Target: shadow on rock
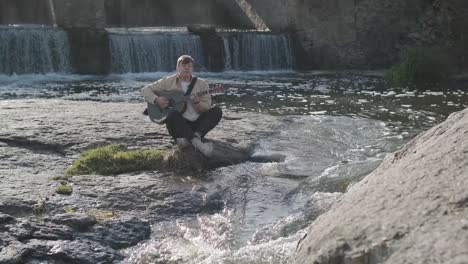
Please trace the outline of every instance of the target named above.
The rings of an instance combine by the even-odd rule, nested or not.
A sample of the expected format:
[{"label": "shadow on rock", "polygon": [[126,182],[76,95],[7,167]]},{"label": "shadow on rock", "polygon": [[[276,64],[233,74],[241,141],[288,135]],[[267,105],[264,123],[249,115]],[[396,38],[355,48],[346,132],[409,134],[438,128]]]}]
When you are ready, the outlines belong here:
[{"label": "shadow on rock", "polygon": [[208,158],[191,146],[187,147],[182,150],[176,147],[165,156],[165,160],[168,170],[177,171],[203,171],[241,163],[249,160],[253,152],[253,146],[245,148],[241,148],[235,147],[227,143],[215,140],[206,140],[213,143],[213,152],[212,156]]}]

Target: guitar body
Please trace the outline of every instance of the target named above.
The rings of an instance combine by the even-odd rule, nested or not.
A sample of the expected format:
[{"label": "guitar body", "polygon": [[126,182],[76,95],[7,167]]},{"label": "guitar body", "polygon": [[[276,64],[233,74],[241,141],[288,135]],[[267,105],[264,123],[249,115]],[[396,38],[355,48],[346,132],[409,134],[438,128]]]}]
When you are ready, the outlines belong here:
[{"label": "guitar body", "polygon": [[158,96],[166,97],[169,101],[169,107],[162,109],[157,104],[148,103],[148,115],[151,120],[152,121],[159,124],[163,124],[167,116],[170,111],[175,110],[182,113],[186,111],[186,100],[184,95],[182,92],[174,91],[169,92],[158,92]]},{"label": "guitar body", "polygon": [[198,93],[186,96],[184,94],[182,91],[158,92],[157,95],[167,98],[169,101],[169,107],[162,109],[157,104],[147,103],[148,107],[147,109],[149,118],[154,122],[160,124],[164,124],[167,116],[171,110],[175,110],[179,112],[184,113],[186,109],[186,100],[191,100],[186,97],[195,96],[200,96],[214,92],[224,92],[224,87],[216,87],[207,91],[203,91]]}]

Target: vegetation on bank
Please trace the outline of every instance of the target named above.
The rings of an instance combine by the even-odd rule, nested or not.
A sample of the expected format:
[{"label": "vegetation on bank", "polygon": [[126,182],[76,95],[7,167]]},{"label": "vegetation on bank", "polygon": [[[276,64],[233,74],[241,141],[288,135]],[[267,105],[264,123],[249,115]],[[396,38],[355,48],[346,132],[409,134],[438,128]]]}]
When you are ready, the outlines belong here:
[{"label": "vegetation on bank", "polygon": [[122,145],[111,145],[109,146],[101,147],[87,151],[66,170],[65,174],[66,178],[75,175],[93,174],[98,175],[113,175],[123,173],[145,170],[154,170],[161,169],[163,162],[164,154],[168,151],[162,150],[143,150],[127,151],[126,147]]},{"label": "vegetation on bank", "polygon": [[446,82],[451,73],[451,69],[448,57],[444,51],[436,48],[425,48],[421,47],[412,49],[407,52],[402,63],[393,67],[385,73],[385,79],[388,84],[393,87],[404,87],[415,88],[421,90],[438,88],[440,84]]},{"label": "vegetation on bank", "polygon": [[57,191],[55,192],[59,194],[70,195],[73,191],[73,190],[71,186],[67,184],[63,184],[64,183],[60,184],[60,185],[56,187],[55,191]]}]

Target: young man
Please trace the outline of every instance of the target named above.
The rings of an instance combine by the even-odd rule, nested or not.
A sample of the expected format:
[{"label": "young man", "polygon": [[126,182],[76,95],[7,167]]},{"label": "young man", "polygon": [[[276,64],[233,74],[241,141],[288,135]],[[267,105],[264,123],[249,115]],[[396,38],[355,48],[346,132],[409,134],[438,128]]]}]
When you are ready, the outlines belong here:
[{"label": "young man", "polygon": [[[187,101],[186,111],[182,113],[175,110],[170,111],[166,118],[165,122],[168,132],[174,139],[179,148],[183,149],[191,144],[198,150],[209,158],[213,152],[213,146],[211,142],[202,142],[203,137],[218,124],[222,116],[222,111],[218,106],[211,107],[211,95],[208,93],[200,96],[196,96],[198,93],[210,90],[208,84],[203,80],[199,78],[196,81],[190,94],[192,95]],[[163,109],[169,106],[168,98],[157,96],[158,92],[182,91],[185,95],[192,80],[193,66],[194,59],[188,55],[183,55],[177,59],[176,70],[176,74],[166,77],[144,87],[142,91],[145,100],[150,103],[156,104]]]}]

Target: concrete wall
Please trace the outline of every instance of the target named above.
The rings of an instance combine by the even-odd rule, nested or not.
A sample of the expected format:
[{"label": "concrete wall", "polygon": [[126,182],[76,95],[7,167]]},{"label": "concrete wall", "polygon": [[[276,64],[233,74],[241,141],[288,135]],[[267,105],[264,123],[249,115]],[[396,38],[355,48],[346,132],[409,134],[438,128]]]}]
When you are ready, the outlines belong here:
[{"label": "concrete wall", "polygon": [[231,0],[156,0],[33,0],[0,0],[0,24],[44,24],[49,25],[53,24],[49,2],[53,3],[58,26],[66,28],[93,28],[116,27],[161,26],[183,26],[197,24],[208,24],[239,28],[253,28],[252,24],[235,2]]},{"label": "concrete wall", "polygon": [[314,0],[310,1],[298,0],[291,0],[279,3],[267,5],[265,0],[251,0],[258,13],[262,14],[272,30],[289,30],[294,33],[309,59],[308,64],[315,68],[342,68],[368,67],[373,68],[387,65],[394,60],[394,55],[398,52],[397,47],[401,37],[417,20],[422,14],[424,7],[420,0],[409,2],[405,1],[373,0]]},{"label": "concrete wall", "polygon": [[299,47],[303,52],[302,57],[306,60],[304,64],[314,68],[386,68],[399,60],[404,51],[412,47],[421,46],[434,46],[446,49],[451,56],[453,64],[460,68],[468,69],[468,49],[464,48],[468,43],[468,2],[464,0],[416,0],[412,1],[398,0],[294,0],[284,1],[250,0],[251,3],[273,31],[289,31],[295,35]]},{"label": "concrete wall", "polygon": [[[460,69],[468,69],[468,1],[463,0],[320,0],[248,0],[257,13],[273,32],[287,32],[293,35],[300,65],[304,68],[322,69],[329,68],[356,68],[371,69],[386,68],[398,61],[406,49],[418,46],[434,46],[446,49],[451,56],[453,64]],[[58,26],[65,28],[88,28],[154,26],[183,26],[195,24],[214,24],[220,26],[243,28],[255,28],[235,0],[67,0],[53,0]],[[24,23],[51,24],[48,0],[0,0],[0,23]]]},{"label": "concrete wall", "polygon": [[45,24],[49,25],[52,24],[52,20],[48,3],[48,0],[33,0],[35,1],[27,0],[0,0],[0,24]]},{"label": "concrete wall", "polygon": [[107,25],[117,27],[156,26],[184,26],[194,24],[207,24],[227,26],[232,27],[251,28],[252,26],[249,20],[243,14],[234,1],[220,0],[194,0],[190,1],[184,0],[105,0],[105,8],[107,16]]},{"label": "concrete wall", "polygon": [[291,2],[290,11],[294,16],[293,27],[294,31],[302,46],[312,60],[308,63],[313,67],[322,68],[334,68],[337,63],[340,59],[341,48],[346,45],[350,45],[356,41],[357,35],[354,23],[355,16],[354,11],[354,0],[337,0],[329,1],[325,0],[305,1],[296,0]]},{"label": "concrete wall", "polygon": [[81,74],[94,74],[105,75],[109,73],[110,69],[110,55],[109,35],[104,29],[82,28],[68,28],[67,33],[71,48],[71,58],[73,67],[76,73]]},{"label": "concrete wall", "polygon": [[292,5],[292,1],[282,1],[274,0],[276,1],[266,0],[247,0],[252,6],[258,14],[266,23],[270,30],[278,32],[288,31],[293,27],[296,17],[295,13],[291,9]]},{"label": "concrete wall", "polygon": [[106,27],[106,15],[104,5],[105,0],[54,0],[55,11],[57,23],[59,27],[68,28],[95,28],[100,29]]}]

